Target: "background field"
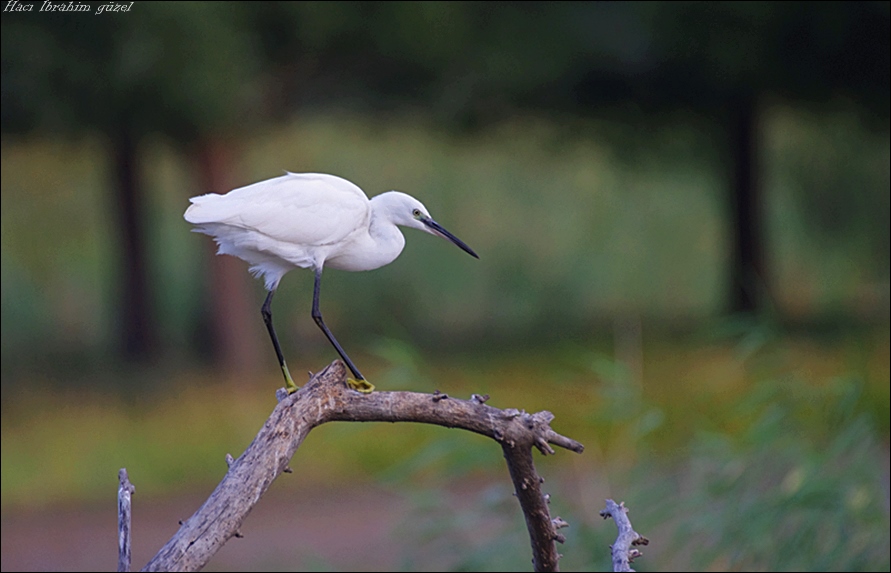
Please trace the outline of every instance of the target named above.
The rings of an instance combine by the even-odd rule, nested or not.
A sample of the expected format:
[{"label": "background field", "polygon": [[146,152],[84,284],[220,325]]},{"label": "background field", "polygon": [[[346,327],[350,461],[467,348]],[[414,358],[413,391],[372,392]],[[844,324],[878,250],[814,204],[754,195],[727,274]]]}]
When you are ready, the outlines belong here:
[{"label": "background field", "polygon": [[[725,174],[718,143],[695,112],[647,127],[624,116],[582,115],[561,109],[516,109],[468,129],[417,106],[298,106],[285,116],[225,132],[231,188],[294,170],[335,173],[360,185],[370,195],[396,188],[421,198],[436,219],[481,254],[479,262],[433,237],[407,230],[404,254],[388,267],[367,273],[325,272],[322,303],[326,322],[378,390],[443,391],[458,397],[489,393],[492,406],[552,411],[555,430],[585,443],[585,453],[535,458],[556,514],[569,521],[563,570],[606,570],[615,527],[597,515],[607,497],[627,502],[636,529],[653,540],[637,570],[889,570],[890,281],[889,276],[889,138],[886,124],[869,122],[855,103],[841,96],[813,107],[770,93],[759,100],[759,149],[766,262],[763,305],[754,313],[728,313],[730,231]],[[115,567],[117,470],[126,466],[134,483],[134,567],[141,567],[225,475],[224,454],[240,455],[273,408],[280,375],[258,313],[265,292],[240,261],[231,261],[238,288],[226,300],[248,312],[239,324],[244,353],[236,362],[219,356],[211,317],[220,284],[209,238],[191,233],[182,216],[190,197],[208,191],[193,149],[159,130],[141,138],[138,170],[143,179],[147,273],[156,337],[149,357],[129,358],[122,339],[123,245],[117,221],[112,139],[101,130],[5,130],[0,151],[2,418],[2,570],[91,570]],[[245,524],[245,538],[233,540],[210,563],[211,570],[529,570],[528,540],[500,453],[492,441],[453,430],[386,424],[333,424],[316,429]],[[298,270],[286,276],[275,298],[275,321],[293,374],[319,370],[336,357],[309,317],[312,275]]]}]

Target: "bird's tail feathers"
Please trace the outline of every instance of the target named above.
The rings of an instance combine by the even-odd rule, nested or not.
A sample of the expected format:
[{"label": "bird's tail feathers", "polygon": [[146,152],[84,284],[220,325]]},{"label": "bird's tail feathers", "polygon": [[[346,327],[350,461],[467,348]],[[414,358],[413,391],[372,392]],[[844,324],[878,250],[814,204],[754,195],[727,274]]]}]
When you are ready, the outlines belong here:
[{"label": "bird's tail feathers", "polygon": [[213,201],[223,196],[213,193],[197,196],[190,198],[191,205],[187,209],[184,214],[184,219],[189,222],[194,224],[198,224],[218,221],[220,216],[219,210],[212,207]]}]

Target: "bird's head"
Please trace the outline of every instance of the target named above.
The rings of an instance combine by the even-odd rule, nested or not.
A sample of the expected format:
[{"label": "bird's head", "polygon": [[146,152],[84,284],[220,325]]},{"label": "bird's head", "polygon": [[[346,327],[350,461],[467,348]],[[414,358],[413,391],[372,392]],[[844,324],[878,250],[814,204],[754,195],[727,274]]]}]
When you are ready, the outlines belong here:
[{"label": "bird's head", "polygon": [[398,225],[415,228],[446,239],[474,257],[479,258],[477,254],[467,245],[433,219],[422,203],[410,195],[396,191],[391,191],[374,197],[373,201],[379,205],[379,212],[391,222]]}]

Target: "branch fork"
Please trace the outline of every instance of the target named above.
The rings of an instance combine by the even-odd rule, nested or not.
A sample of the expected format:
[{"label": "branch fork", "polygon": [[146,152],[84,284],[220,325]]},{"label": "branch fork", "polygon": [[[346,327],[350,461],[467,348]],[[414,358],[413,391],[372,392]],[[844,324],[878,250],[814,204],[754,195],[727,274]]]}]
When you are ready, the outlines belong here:
[{"label": "branch fork", "polygon": [[474,394],[470,400],[457,399],[442,393],[389,392],[359,393],[348,387],[344,363],[336,361],[310,379],[304,387],[289,396],[283,388],[276,393],[279,402],[253,441],[241,456],[235,459],[227,455],[228,472],[204,504],[188,519],[182,522],[180,529],[145,566],[144,571],[197,571],[204,567],[215,553],[232,537],[239,537],[242,523],[275,479],[283,472],[290,472],[289,462],[310,431],[323,423],[334,421],[368,422],[373,421],[429,423],[451,428],[460,428],[490,437],[500,443],[529,532],[535,571],[558,571],[559,556],[554,543],[566,540],[557,530],[569,524],[559,517],[552,519],[548,510],[548,496],[541,491],[542,478],[536,473],[532,458],[533,446],[545,455],[556,453],[552,445],[580,453],[585,449],[580,443],[553,431],[549,425],[555,416],[547,411],[531,414],[513,408],[502,410],[485,404],[489,397]]}]

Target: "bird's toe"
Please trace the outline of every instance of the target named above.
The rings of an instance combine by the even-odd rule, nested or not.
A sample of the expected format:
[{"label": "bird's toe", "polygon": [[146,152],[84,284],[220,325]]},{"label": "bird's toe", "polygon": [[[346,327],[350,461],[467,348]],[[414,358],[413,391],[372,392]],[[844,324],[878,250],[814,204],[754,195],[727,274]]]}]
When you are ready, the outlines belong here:
[{"label": "bird's toe", "polygon": [[375,386],[364,379],[356,380],[352,378],[347,378],[347,385],[352,389],[362,393],[369,393],[374,392]]}]

